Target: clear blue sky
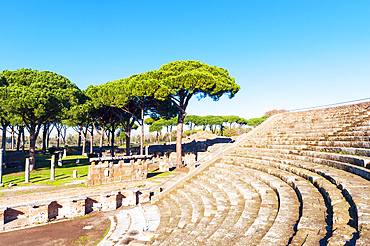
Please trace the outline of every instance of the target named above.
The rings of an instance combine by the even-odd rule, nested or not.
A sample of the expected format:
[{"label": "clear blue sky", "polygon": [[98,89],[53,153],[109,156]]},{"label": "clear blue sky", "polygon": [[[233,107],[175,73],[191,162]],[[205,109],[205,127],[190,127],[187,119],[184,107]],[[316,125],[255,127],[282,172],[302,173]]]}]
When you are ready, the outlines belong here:
[{"label": "clear blue sky", "polygon": [[0,70],[15,70],[23,67],[56,72],[68,78],[83,90],[89,85],[101,84],[158,68],[163,64],[177,60],[195,60],[225,68],[241,87],[240,92],[231,100],[224,98],[215,103],[209,99],[192,100],[187,110],[189,114],[206,115],[238,115],[245,118],[260,117],[270,109],[294,109],[370,97],[370,1],[180,1],[30,1],[2,0],[0,19]]}]

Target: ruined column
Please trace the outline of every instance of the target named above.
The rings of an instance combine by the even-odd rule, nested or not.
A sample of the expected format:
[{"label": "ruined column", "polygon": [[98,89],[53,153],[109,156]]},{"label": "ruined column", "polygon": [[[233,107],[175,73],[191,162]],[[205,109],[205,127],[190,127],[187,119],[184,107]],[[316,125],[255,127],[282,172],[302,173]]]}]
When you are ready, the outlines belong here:
[{"label": "ruined column", "polygon": [[50,180],[54,181],[55,179],[55,155],[52,155],[51,158],[51,167],[50,176]]},{"label": "ruined column", "polygon": [[2,181],[2,174],[3,160],[3,149],[0,149],[0,187],[3,187],[4,185]]},{"label": "ruined column", "polygon": [[58,166],[62,166],[62,154],[60,151],[59,153]]},{"label": "ruined column", "polygon": [[73,170],[73,179],[76,179],[77,177],[77,170]]},{"label": "ruined column", "polygon": [[26,158],[25,167],[25,182],[23,183],[30,183],[29,179],[30,177],[30,163],[29,158]]},{"label": "ruined column", "polygon": [[66,158],[67,156],[67,152],[65,148],[63,151],[63,158]]},{"label": "ruined column", "polygon": [[145,154],[146,156],[149,155],[149,146],[145,146]]}]

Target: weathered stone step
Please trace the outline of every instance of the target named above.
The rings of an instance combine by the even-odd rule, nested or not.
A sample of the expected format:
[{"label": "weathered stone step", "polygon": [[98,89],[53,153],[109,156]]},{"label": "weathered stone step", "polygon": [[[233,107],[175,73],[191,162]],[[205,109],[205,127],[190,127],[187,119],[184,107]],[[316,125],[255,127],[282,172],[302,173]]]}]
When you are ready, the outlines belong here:
[{"label": "weathered stone step", "polygon": [[229,207],[229,211],[227,215],[223,221],[218,227],[216,231],[207,239],[206,244],[214,244],[218,242],[228,233],[231,228],[233,228],[242,215],[245,205],[244,198],[240,193],[233,185],[224,175],[216,174],[212,172],[206,172],[207,180],[214,185],[217,186],[227,194],[230,202]]},{"label": "weathered stone step", "polygon": [[370,182],[352,173],[342,171],[342,170],[309,162],[297,160],[290,160],[289,164],[309,170],[318,174],[326,178],[337,186],[343,193],[346,196],[347,200],[352,201],[354,207],[356,208],[358,216],[358,230],[360,233],[360,239],[355,243],[363,241],[370,240],[370,232],[369,234],[370,226]]},{"label": "weathered stone step", "polygon": [[199,221],[193,223],[196,223],[195,228],[177,245],[188,245],[192,242],[197,245],[198,241],[198,237],[208,226],[213,219],[215,215],[217,210],[216,201],[214,197],[205,189],[200,186],[196,185],[192,182],[191,182],[183,187],[188,191],[195,197],[200,197],[204,206],[204,212],[201,217]]},{"label": "weathered stone step", "polygon": [[262,166],[253,163],[251,159],[251,163],[246,157],[245,160],[235,164],[238,164],[250,168],[262,171],[278,177],[293,187],[296,191],[302,203],[302,215],[298,227],[298,231],[292,241],[293,244],[301,242],[304,240],[313,244],[317,244],[324,239],[327,232],[325,228],[327,225],[325,221],[326,215],[326,208],[324,200],[320,193],[313,185],[302,178],[296,175],[274,168],[263,165]]},{"label": "weathered stone step", "polygon": [[296,222],[299,218],[299,210],[300,204],[294,190],[284,182],[277,178],[267,174],[239,166],[220,163],[216,165],[218,171],[226,173],[236,180],[241,179],[245,182],[251,185],[256,182],[250,178],[251,174],[256,178],[261,180],[276,191],[279,197],[279,211],[272,225],[268,231],[263,237],[259,243],[259,245],[287,245],[294,232],[293,228]]},{"label": "weathered stone step", "polygon": [[168,204],[162,201],[161,202],[157,202],[156,204],[160,217],[160,222],[157,228],[156,233],[157,235],[150,241],[153,243],[155,242],[158,236],[165,233],[166,227],[169,222],[171,215],[171,211],[169,207],[168,208]]},{"label": "weathered stone step", "polygon": [[354,141],[317,141],[295,140],[285,140],[277,139],[273,140],[269,139],[256,139],[254,144],[263,145],[300,145],[313,146],[332,147],[336,147],[357,148],[362,148],[369,149],[370,147],[370,142]]},{"label": "weathered stone step", "polygon": [[219,242],[229,245],[234,245],[241,235],[243,235],[246,231],[254,222],[257,217],[261,204],[260,196],[255,189],[250,186],[251,183],[257,181],[251,177],[244,174],[238,173],[241,174],[237,177],[229,174],[228,170],[221,169],[217,167],[210,168],[211,172],[222,173],[224,177],[228,177],[229,183],[239,190],[242,195],[243,193],[244,203],[244,207],[241,215],[238,220],[229,230],[225,236]]},{"label": "weathered stone step", "polygon": [[248,157],[244,156],[243,158],[248,158],[248,161],[281,169],[293,173],[302,177],[308,180],[316,186],[327,200],[331,208],[333,214],[332,217],[333,224],[332,225],[333,234],[329,240],[329,242],[340,242],[344,244],[352,240],[357,232],[354,228],[349,226],[350,222],[354,219],[349,214],[350,205],[346,201],[341,192],[337,187],[330,182],[319,175],[310,171],[290,165],[284,159],[280,159],[271,157],[253,155],[253,160],[252,156]]},{"label": "weathered stone step", "polygon": [[167,197],[166,197],[161,201],[166,204],[170,211],[170,217],[168,222],[166,225],[166,227],[161,230],[159,235],[155,240],[153,244],[154,245],[160,245],[163,241],[167,239],[179,222],[181,217],[181,213],[179,208],[176,204],[171,198]]},{"label": "weathered stone step", "polygon": [[209,224],[201,234],[196,238],[197,242],[205,243],[219,228],[230,213],[234,214],[233,209],[230,205],[230,201],[227,195],[224,191],[208,181],[206,175],[200,175],[197,180],[193,180],[194,184],[204,187],[209,192],[216,198],[217,206],[217,210],[215,216]]},{"label": "weathered stone step", "polygon": [[298,155],[317,158],[318,159],[326,160],[333,161],[333,165],[337,166],[339,164],[335,162],[340,162],[344,163],[351,164],[349,168],[353,168],[353,165],[366,168],[365,170],[370,168],[370,159],[369,157],[349,155],[350,154],[342,154],[322,152],[315,151],[299,150],[284,149],[264,148],[240,148],[234,153],[241,154],[247,151],[254,153],[260,153],[267,154],[271,156],[277,155],[282,158],[286,158],[290,155]]},{"label": "weathered stone step", "polygon": [[178,245],[182,242],[185,242],[190,233],[197,229],[196,228],[199,222],[203,219],[204,209],[204,205],[199,195],[191,192],[187,189],[186,188],[182,189],[178,189],[178,191],[177,192],[190,201],[192,206],[192,215],[189,216],[189,220],[186,225],[185,224],[181,231],[179,231],[175,234],[173,234],[172,245]]},{"label": "weathered stone step", "polygon": [[162,245],[176,245],[178,241],[180,241],[182,236],[183,230],[183,228],[187,226],[191,220],[193,212],[193,208],[192,207],[191,202],[177,192],[171,192],[170,197],[177,205],[180,211],[180,218],[177,225],[174,227],[171,233],[161,244]]},{"label": "weathered stone step", "polygon": [[[268,186],[262,182],[258,180],[254,180],[249,184],[257,190],[261,197],[261,205],[257,217],[252,224],[244,234],[235,241],[236,245],[244,245],[246,244],[251,245],[255,245],[259,243],[259,242],[268,231],[270,228],[273,222],[276,217],[278,205],[278,200],[275,192]],[[250,177],[244,176],[239,177],[244,181],[250,180]]]}]

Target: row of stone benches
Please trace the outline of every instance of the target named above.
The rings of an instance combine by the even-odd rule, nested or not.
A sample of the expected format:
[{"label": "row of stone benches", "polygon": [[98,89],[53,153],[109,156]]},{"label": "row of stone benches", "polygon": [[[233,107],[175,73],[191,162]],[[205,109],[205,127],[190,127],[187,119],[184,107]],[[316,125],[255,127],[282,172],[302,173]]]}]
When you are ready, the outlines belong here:
[{"label": "row of stone benches", "polygon": [[236,155],[242,155],[243,161],[245,162],[268,166],[283,168],[290,171],[293,169],[301,170],[298,172],[303,173],[302,170],[308,170],[313,173],[320,175],[330,181],[345,194],[346,198],[352,205],[352,210],[355,214],[354,219],[357,223],[358,232],[360,233],[360,238],[358,242],[364,241],[368,243],[370,242],[370,235],[368,231],[370,228],[370,184],[368,180],[370,170],[347,163],[303,155],[289,154],[282,152],[271,151],[268,149],[248,149],[244,149]]}]

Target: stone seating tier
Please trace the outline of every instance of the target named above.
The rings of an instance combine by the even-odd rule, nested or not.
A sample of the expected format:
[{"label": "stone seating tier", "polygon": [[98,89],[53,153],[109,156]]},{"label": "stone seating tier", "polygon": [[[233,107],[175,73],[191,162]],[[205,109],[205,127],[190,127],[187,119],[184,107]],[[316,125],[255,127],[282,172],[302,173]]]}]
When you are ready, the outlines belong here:
[{"label": "stone seating tier", "polygon": [[245,161],[262,164],[274,165],[274,163],[286,164],[309,170],[318,174],[324,177],[337,186],[345,194],[346,198],[352,205],[352,211],[356,209],[358,215],[353,217],[355,220],[357,216],[358,224],[357,226],[360,233],[364,238],[359,240],[369,240],[370,236],[368,232],[370,224],[370,196],[369,181],[365,180],[357,175],[352,173],[344,172],[340,169],[321,165],[323,164],[315,164],[312,160],[308,161],[301,160],[297,155],[287,155],[281,156],[275,155],[270,157],[268,151],[260,154],[256,151],[251,151],[252,155],[251,157],[244,154]]},{"label": "stone seating tier", "polygon": [[175,182],[178,186],[165,189],[162,196],[152,200],[158,208],[161,220],[155,236],[149,243],[155,245],[336,245],[370,245],[370,102],[351,105],[292,113],[286,113],[273,116],[245,136],[243,141],[236,142],[232,152],[226,152],[210,165],[208,160],[182,178],[185,183]]}]

